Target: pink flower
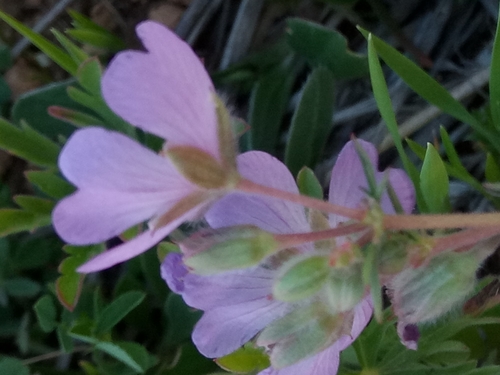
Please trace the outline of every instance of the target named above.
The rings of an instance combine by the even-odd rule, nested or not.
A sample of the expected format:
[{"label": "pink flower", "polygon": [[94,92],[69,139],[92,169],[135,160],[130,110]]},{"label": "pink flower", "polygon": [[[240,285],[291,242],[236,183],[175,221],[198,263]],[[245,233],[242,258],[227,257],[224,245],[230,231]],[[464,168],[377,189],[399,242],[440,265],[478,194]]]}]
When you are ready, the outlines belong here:
[{"label": "pink flower", "polygon": [[[187,305],[203,310],[204,314],[195,327],[192,338],[199,351],[207,357],[221,357],[234,351],[253,338],[267,326],[294,309],[296,305],[276,300],[272,296],[272,288],[278,271],[272,259],[249,269],[226,272],[213,276],[201,276],[189,272],[183,264],[181,254],[169,254],[162,265],[162,275],[172,290],[182,295]],[[251,196],[233,193],[216,202],[207,213],[206,218],[213,229],[236,225],[254,225],[264,230],[280,234],[311,231],[310,226],[303,207],[273,198]],[[258,375],[334,375],[337,371],[340,352],[352,343],[368,323],[372,313],[371,300],[365,297],[350,313],[353,322],[349,334],[345,334],[328,347],[292,365],[279,369],[271,367],[263,371]],[[347,207],[356,208],[361,204],[365,196],[363,190],[367,185],[363,169],[353,143],[349,142],[341,152],[332,172],[329,196],[330,202]],[[291,192],[298,193],[296,184],[291,174],[281,162],[266,153],[253,151],[238,156],[238,169],[242,176],[257,183]],[[414,193],[412,184],[403,171],[389,168],[386,172],[406,213],[412,211],[414,204]],[[378,159],[376,149],[367,142],[359,141],[376,167]],[[382,209],[388,213],[395,213],[387,194],[381,201]],[[332,228],[346,219],[331,214],[329,221]],[[313,251],[313,245],[309,244],[300,250],[306,252]],[[376,172],[377,180],[383,179],[383,173]],[[273,360],[273,348],[271,348],[271,363]]]},{"label": "pink flower", "polygon": [[[53,213],[53,224],[58,235],[70,244],[83,245],[103,242],[142,222],[149,220],[150,228],[131,240],[99,255],[79,268],[80,272],[88,273],[104,269],[129,259],[145,251],[156,244],[184,221],[195,218],[202,207],[222,193],[197,186],[182,175],[170,159],[155,153],[120,133],[92,127],[76,131],[67,142],[60,155],[59,166],[64,176],[78,188],[76,192],[59,203]],[[196,149],[218,162],[222,160],[218,137],[218,128],[214,88],[209,76],[198,58],[187,44],[162,25],[150,21],[138,24],[137,33],[148,52],[125,51],[118,54],[109,65],[102,79],[102,93],[110,108],[130,123],[147,132],[152,133],[166,140],[165,152],[176,146],[188,146]]]}]

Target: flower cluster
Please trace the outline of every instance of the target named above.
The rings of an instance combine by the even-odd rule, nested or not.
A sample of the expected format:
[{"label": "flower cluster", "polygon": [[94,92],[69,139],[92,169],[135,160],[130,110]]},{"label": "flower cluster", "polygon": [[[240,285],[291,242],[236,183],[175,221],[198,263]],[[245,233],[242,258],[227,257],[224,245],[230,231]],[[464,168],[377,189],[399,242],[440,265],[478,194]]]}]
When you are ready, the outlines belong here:
[{"label": "flower cluster", "polygon": [[[124,51],[114,58],[103,76],[102,93],[110,108],[134,126],[165,139],[165,144],[158,154],[119,133],[95,127],[77,130],[63,148],[59,161],[61,171],[79,190],[62,200],[53,211],[53,222],[57,233],[67,242],[77,245],[99,243],[120,235],[128,229],[147,221],[148,228],[136,237],[97,256],[79,268],[82,273],[95,272],[127,260],[151,248],[185,221],[203,221],[204,229],[179,244],[183,253],[170,253],[161,264],[161,273],[171,290],[181,295],[187,304],[204,312],[191,337],[201,353],[212,358],[225,356],[249,342],[263,348],[269,354],[271,366],[259,375],[331,375],[337,372],[340,352],[352,343],[370,320],[373,312],[372,290],[362,275],[368,246],[379,250],[375,266],[383,283],[387,285],[400,323],[398,329],[402,340],[408,347],[415,347],[418,336],[417,323],[434,319],[455,305],[453,300],[437,312],[429,307],[440,299],[441,287],[451,285],[459,278],[465,295],[473,284],[474,267],[485,256],[472,253],[435,257],[427,267],[408,267],[415,238],[402,232],[385,232],[381,226],[384,214],[411,213],[415,203],[413,184],[401,169],[378,172],[375,146],[361,140],[349,142],[342,150],[332,171],[327,202],[302,196],[293,177],[284,164],[265,152],[251,151],[237,156],[230,115],[216,95],[211,81],[201,62],[187,45],[166,28],[153,22],[144,22],[136,29],[147,51]],[[440,284],[422,276],[429,270],[431,274],[446,270],[451,276]],[[369,197],[367,193],[374,182],[381,194]],[[367,167],[373,179],[369,181]]]}]

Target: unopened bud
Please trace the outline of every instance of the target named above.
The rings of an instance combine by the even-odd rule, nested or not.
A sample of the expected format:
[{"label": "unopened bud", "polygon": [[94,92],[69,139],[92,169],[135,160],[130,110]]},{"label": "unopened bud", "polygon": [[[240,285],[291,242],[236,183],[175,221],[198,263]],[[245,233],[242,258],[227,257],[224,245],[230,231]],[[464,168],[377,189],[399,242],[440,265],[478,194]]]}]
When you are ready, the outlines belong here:
[{"label": "unopened bud", "polygon": [[245,268],[257,265],[263,259],[274,252],[278,246],[272,234],[264,231],[256,227],[248,226],[242,227],[233,227],[227,230],[220,231],[219,235],[214,235],[205,243],[207,247],[203,247],[203,242],[198,243],[198,247],[189,245],[189,239],[181,245],[181,249],[188,247],[190,249],[184,253],[194,253],[194,255],[186,257],[184,261],[187,266],[192,268],[197,274],[207,275],[235,269]]},{"label": "unopened bud", "polygon": [[326,301],[333,312],[342,312],[349,311],[357,305],[364,295],[364,287],[360,267],[355,266],[334,269],[325,283],[325,288],[324,292],[326,297]]},{"label": "unopened bud", "polygon": [[278,369],[289,366],[301,360],[317,353],[324,349],[340,338],[344,334],[349,334],[352,323],[352,319],[341,314],[337,315],[330,313],[326,307],[320,301],[306,306],[301,306],[282,318],[275,321],[265,328],[259,336],[256,344],[271,348],[270,360],[273,368]]},{"label": "unopened bud", "polygon": [[330,269],[328,262],[328,257],[318,255],[308,257],[304,259],[302,257],[298,262],[294,259],[290,262],[286,263],[281,271],[273,288],[273,294],[276,299],[287,302],[294,302],[311,296],[320,290],[328,276]]},{"label": "unopened bud", "polygon": [[432,321],[445,314],[461,302],[474,290],[476,270],[480,264],[475,253],[456,253],[452,252],[444,254],[434,258],[425,266],[405,269],[392,280],[390,286],[394,309],[397,316],[406,323],[413,324]]},{"label": "unopened bud", "polygon": [[198,148],[190,146],[174,146],[166,149],[165,153],[184,177],[193,183],[203,188],[210,189],[216,189],[232,187],[237,183],[239,177],[235,170],[226,166],[220,164],[217,159],[210,154]]}]

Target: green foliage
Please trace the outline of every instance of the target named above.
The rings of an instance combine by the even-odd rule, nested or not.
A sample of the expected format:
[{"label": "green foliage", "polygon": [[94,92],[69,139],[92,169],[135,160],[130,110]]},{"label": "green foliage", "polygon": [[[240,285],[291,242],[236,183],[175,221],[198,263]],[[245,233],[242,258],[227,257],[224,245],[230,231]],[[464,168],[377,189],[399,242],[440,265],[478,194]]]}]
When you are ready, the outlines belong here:
[{"label": "green foliage", "polygon": [[34,306],[34,308],[39,324],[41,328],[44,332],[50,332],[54,330],[57,326],[57,313],[56,308],[52,299],[49,295],[44,295],[38,300]]},{"label": "green foliage", "polygon": [[442,213],[449,212],[451,208],[448,195],[449,189],[449,181],[445,166],[439,154],[432,144],[428,143],[427,148],[420,175],[420,186],[429,211],[433,213]]},{"label": "green foliage", "polygon": [[104,28],[96,24],[92,20],[78,12],[71,10],[67,11],[73,20],[72,24],[74,28],[66,31],[68,35],[78,41],[95,47],[102,48],[111,52],[116,52],[125,48],[125,44],[123,40],[117,37]]},{"label": "green foliage", "polygon": [[216,359],[216,363],[222,368],[233,373],[242,374],[252,373],[263,370],[270,366],[269,357],[261,351],[263,350],[247,345],[226,356]]},{"label": "green foliage", "polygon": [[321,185],[314,173],[311,169],[307,167],[303,167],[297,174],[297,183],[300,193],[304,195],[319,199],[323,199],[323,190]]},{"label": "green foliage", "polygon": [[61,275],[56,282],[56,288],[57,296],[61,304],[69,310],[72,311],[75,307],[79,299],[84,279],[84,275],[77,272],[77,268],[95,255],[103,250],[103,245],[94,245],[83,247],[78,247],[67,245],[63,249],[69,256],[63,260],[59,267],[59,271]]},{"label": "green foliage", "polygon": [[286,145],[285,154],[285,162],[287,166],[291,171],[293,175],[297,174],[301,168],[305,166],[313,168],[320,159],[325,144],[331,129],[335,95],[334,90],[334,79],[332,74],[324,67],[321,66],[313,70],[303,88],[300,101],[293,116],[290,130],[289,139]]},{"label": "green foliage", "polygon": [[291,68],[291,61],[289,57],[285,62],[274,67],[259,77],[252,91],[250,99],[249,120],[248,120],[251,127],[249,143],[249,148],[259,150],[265,151],[272,154],[275,152],[279,132],[289,99],[293,82],[295,78],[294,69]]},{"label": "green foliage", "polygon": [[110,330],[118,323],[132,310],[140,304],[145,299],[145,294],[141,292],[133,291],[122,294],[109,305],[105,307],[96,320],[95,334],[99,336]]},{"label": "green foliage", "polygon": [[298,19],[292,19],[288,21],[288,29],[287,40],[290,46],[300,55],[306,58],[312,66],[326,66],[336,78],[353,78],[366,76],[368,73],[368,66],[366,57],[354,53],[348,50],[346,39],[336,31],[328,29],[320,25],[310,22]]}]

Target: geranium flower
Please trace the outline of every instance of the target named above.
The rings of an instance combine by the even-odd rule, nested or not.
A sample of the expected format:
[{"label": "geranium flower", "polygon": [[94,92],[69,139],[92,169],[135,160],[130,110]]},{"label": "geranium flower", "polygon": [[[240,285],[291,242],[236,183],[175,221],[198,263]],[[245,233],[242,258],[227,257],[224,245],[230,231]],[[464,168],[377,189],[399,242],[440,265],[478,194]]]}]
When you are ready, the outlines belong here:
[{"label": "geranium flower", "polygon": [[[213,358],[224,356],[234,351],[253,338],[267,326],[293,310],[297,306],[274,299],[272,290],[277,272],[275,260],[271,259],[251,268],[227,272],[212,276],[203,276],[192,273],[184,266],[181,254],[174,253],[167,256],[162,265],[162,275],[173,292],[181,294],[188,305],[204,311],[203,316],[194,328],[192,340],[203,355]],[[303,207],[273,198],[249,196],[233,193],[214,203],[205,218],[212,228],[221,228],[236,225],[253,225],[270,232],[284,234],[310,231],[311,227]],[[339,361],[339,353],[353,342],[367,324],[372,314],[371,300],[367,296],[350,313],[352,324],[349,334],[343,335],[328,347],[292,365],[279,369],[271,367],[263,371],[258,375],[331,375],[336,373]],[[363,189],[367,187],[365,175],[353,143],[349,142],[340,153],[332,172],[329,196],[330,202],[350,208],[359,208],[365,196]],[[291,192],[298,193],[296,184],[291,174],[283,164],[268,154],[255,151],[238,156],[238,169],[242,176],[260,184]],[[414,195],[413,186],[403,171],[389,168],[386,172],[405,212],[411,212],[414,205]],[[359,141],[375,167],[378,160],[376,149],[370,143]],[[386,194],[381,201],[382,209],[387,213],[395,212]],[[329,215],[330,226],[336,226],[346,219],[335,215]],[[313,251],[313,244],[308,244],[299,250],[305,253]],[[377,179],[382,180],[384,173],[376,172]],[[271,348],[271,364],[273,356],[273,348]]]},{"label": "geranium flower", "polygon": [[[178,165],[176,157],[166,157],[170,152],[183,155],[202,157],[211,166],[221,166],[220,170],[231,170],[219,141],[221,134],[217,116],[215,91],[209,76],[199,59],[187,44],[162,25],[149,21],[137,25],[137,33],[147,51],[125,51],[118,54],[109,65],[102,78],[102,93],[110,108],[130,123],[143,130],[167,140],[162,154],[157,154],[120,133],[94,127],[78,130],[68,140],[59,157],[59,167],[64,176],[79,189],[59,203],[53,213],[53,224],[58,235],[70,244],[85,245],[103,242],[148,219],[150,228],[129,241],[97,256],[79,268],[80,272],[88,273],[104,269],[129,259],[145,251],[157,243],[183,222],[195,218],[204,206],[222,194],[224,189],[211,189],[192,182]],[[223,147],[235,147],[232,143]]]}]

